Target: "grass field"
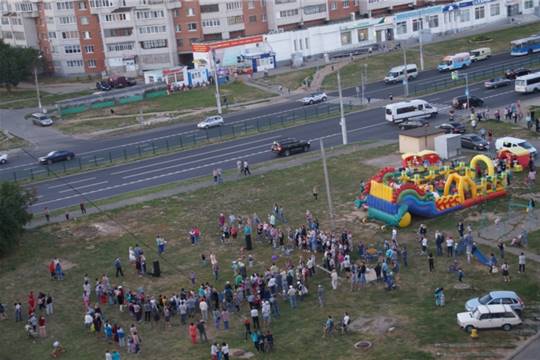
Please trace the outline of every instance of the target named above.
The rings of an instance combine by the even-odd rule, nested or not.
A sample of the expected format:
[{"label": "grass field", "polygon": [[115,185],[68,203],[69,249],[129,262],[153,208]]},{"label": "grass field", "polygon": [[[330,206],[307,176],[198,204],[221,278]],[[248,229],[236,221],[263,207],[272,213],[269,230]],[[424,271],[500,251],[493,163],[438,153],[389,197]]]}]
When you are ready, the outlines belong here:
[{"label": "grass field", "polygon": [[[197,275],[197,283],[208,281],[222,288],[225,281],[232,278],[231,261],[238,258],[241,241],[225,246],[218,242],[217,219],[220,212],[248,216],[256,212],[263,220],[275,202],[283,206],[289,223],[279,227],[298,226],[304,222],[304,214],[307,208],[320,220],[322,229],[329,229],[324,190],[315,201],[310,192],[315,184],[324,189],[321,161],[246,179],[129,207],[67,223],[52,225],[28,232],[18,250],[0,261],[0,288],[11,319],[2,322],[3,334],[0,344],[4,354],[17,354],[14,359],[46,358],[53,339],[59,339],[68,350],[62,359],[97,359],[112,345],[83,329],[82,279],[85,273],[92,279],[107,271],[113,284],[119,283],[112,275],[112,262],[117,255],[122,257],[126,277],[120,280],[122,285],[134,289],[143,286],[147,294],[170,294],[189,287],[188,273],[193,269]],[[429,274],[426,258],[418,256],[414,232],[419,222],[418,218],[410,229],[400,231],[399,241],[409,247],[410,268],[401,268],[398,291],[388,292],[376,285],[351,294],[346,283],[333,293],[328,277],[319,272],[309,285],[312,293],[293,311],[280,299],[282,317],[271,324],[277,351],[264,356],[275,359],[435,359],[437,351],[450,358],[471,358],[467,355],[457,356],[468,351],[482,353],[485,359],[499,358],[504,351],[512,347],[519,336],[518,329],[508,333],[500,331],[481,332],[479,341],[472,344],[467,334],[457,328],[455,313],[462,311],[465,300],[492,289],[515,289],[527,304],[538,300],[540,294],[539,273],[532,263],[526,275],[516,275],[516,257],[508,256],[514,281],[505,285],[499,275],[489,276],[484,266],[463,264],[467,283],[472,285],[472,290],[455,290],[456,277],[447,272],[450,259],[436,258],[436,271]],[[354,209],[352,205],[360,179],[368,179],[380,167],[387,165],[384,159],[372,160],[376,157],[395,153],[395,146],[386,146],[329,159],[328,163],[334,204],[337,216],[337,230],[351,229],[355,243],[379,244],[390,235],[375,225],[361,223],[363,212]],[[138,325],[143,340],[141,358],[208,359],[209,344],[190,345],[185,329],[175,320],[172,330],[146,324]],[[18,299],[25,304],[28,290],[50,292],[56,300],[56,312],[49,320],[48,338],[34,343],[27,339],[23,327],[12,321],[11,304]],[[386,316],[396,321],[394,332],[378,334],[370,331],[322,339],[322,325],[328,313],[339,319],[347,310],[354,319],[360,316],[375,318]],[[137,243],[144,247],[149,263],[156,257],[154,239],[157,232],[168,240],[166,253],[160,260],[163,273],[161,278],[139,278],[127,263],[127,248]],[[241,318],[235,314],[231,319],[232,329],[216,331],[209,320],[208,335],[219,341],[227,341],[231,347],[253,350],[253,345],[243,342]],[[426,221],[430,235],[438,228],[454,231],[457,219],[478,219],[478,208],[472,209],[443,218]],[[248,270],[261,272],[270,265],[273,252],[268,245],[255,241],[253,254],[256,265]],[[50,281],[46,264],[57,255],[67,265],[66,278],[63,282]],[[201,266],[198,256],[215,252],[222,267],[219,281],[212,280],[210,268]],[[103,309],[105,316],[127,328],[132,321],[127,314],[105,305]],[[202,246],[190,247],[187,233],[194,224],[202,229]],[[433,289],[445,286],[447,306],[439,309],[434,306]],[[318,307],[313,287],[319,283],[325,285],[327,305],[322,310]],[[356,351],[352,345],[363,338],[372,341],[375,347],[365,352]],[[295,252],[289,259],[295,263],[306,253]],[[277,263],[282,267],[287,259],[282,255]],[[491,210],[505,205],[502,198]],[[240,314],[249,315],[245,305]]]},{"label": "grass field", "polygon": [[[37,107],[37,101],[36,92],[33,90],[24,90],[14,89],[8,93],[5,89],[0,89],[0,108],[6,109],[13,108]],[[58,101],[67,99],[91,94],[91,91],[84,91],[66,94],[54,94],[41,91],[41,96],[42,106],[52,105]]]},{"label": "grass field", "polygon": [[[483,35],[490,37],[493,40],[486,43],[478,44],[471,42],[477,35],[430,44],[424,46],[424,65],[426,70],[435,68],[442,58],[447,55],[486,46],[491,48],[494,54],[509,51],[509,41],[520,38],[540,32],[540,22],[535,23],[492,32]],[[357,86],[360,80],[360,74],[364,64],[368,63],[368,82],[381,81],[390,68],[403,64],[403,53],[402,55],[402,51],[376,55],[366,59],[362,59],[345,66],[341,70],[342,86],[345,87]],[[323,84],[323,88],[328,89],[337,89],[337,78],[336,74],[331,74],[324,79]],[[407,49],[407,62],[419,64],[419,53],[418,48]]]},{"label": "grass field", "polygon": [[315,73],[316,68],[308,68],[306,69],[297,69],[294,71],[287,73],[271,76],[267,78],[262,79],[262,81],[273,85],[281,85],[284,89],[288,89],[295,90],[303,85],[303,81],[307,78],[312,78]]},{"label": "grass field", "polygon": [[0,131],[0,151],[18,148],[25,146],[28,143],[22,139],[16,136],[11,136],[9,139],[4,133],[1,128]]}]

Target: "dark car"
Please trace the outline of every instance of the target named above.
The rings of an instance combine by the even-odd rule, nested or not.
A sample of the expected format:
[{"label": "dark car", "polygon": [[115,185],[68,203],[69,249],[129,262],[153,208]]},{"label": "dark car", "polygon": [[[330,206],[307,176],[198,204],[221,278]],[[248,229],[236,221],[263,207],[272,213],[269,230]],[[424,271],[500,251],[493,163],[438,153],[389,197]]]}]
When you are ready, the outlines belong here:
[{"label": "dark car", "polygon": [[461,136],[461,146],[464,148],[476,150],[487,150],[489,145],[488,142],[478,135],[474,134],[470,133],[472,134],[466,134]]},{"label": "dark car", "polygon": [[510,79],[501,77],[496,77],[498,78],[491,79],[484,82],[484,87],[487,89],[493,89],[510,85],[512,82]]},{"label": "dark car", "polygon": [[452,133],[453,134],[464,134],[466,130],[465,126],[463,124],[455,122],[450,122],[448,123],[444,123],[437,126],[437,128],[442,129],[448,134]]},{"label": "dark car", "polygon": [[399,126],[400,130],[407,130],[416,128],[429,126],[429,122],[427,120],[423,119],[408,119],[410,120],[405,120],[399,123]]},{"label": "dark car", "polygon": [[[462,109],[468,107],[467,104],[467,96],[463,95],[461,96],[455,97],[452,101],[452,106],[456,109]],[[468,102],[470,107],[483,107],[484,105],[484,100],[478,97],[474,96],[469,96]]]},{"label": "dark car", "polygon": [[528,69],[524,68],[519,68],[515,69],[509,69],[505,71],[505,77],[508,79],[514,79],[517,77],[523,76],[531,73],[532,71]]},{"label": "dark car", "polygon": [[112,89],[112,87],[110,83],[106,80],[104,80],[96,82],[96,89],[103,91],[108,91]]},{"label": "dark car", "polygon": [[287,138],[274,141],[272,145],[271,150],[279,155],[288,156],[294,153],[305,152],[309,151],[310,145],[310,141],[299,140],[292,138]]},{"label": "dark car", "polygon": [[53,151],[49,153],[45,156],[39,158],[39,163],[42,164],[50,164],[61,161],[69,160],[74,159],[75,155],[72,151],[64,150],[56,150],[58,151]]}]

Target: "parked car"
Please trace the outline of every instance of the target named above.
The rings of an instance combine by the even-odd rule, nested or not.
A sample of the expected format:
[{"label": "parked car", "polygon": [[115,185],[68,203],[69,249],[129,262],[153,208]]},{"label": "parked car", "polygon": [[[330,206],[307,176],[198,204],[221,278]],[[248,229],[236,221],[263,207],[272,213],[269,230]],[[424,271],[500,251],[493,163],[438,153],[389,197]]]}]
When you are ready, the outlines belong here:
[{"label": "parked car", "polygon": [[466,134],[461,136],[461,146],[464,148],[476,150],[483,150],[481,151],[487,150],[489,146],[488,142],[478,135],[476,134]]},{"label": "parked car", "polygon": [[36,125],[41,126],[49,126],[53,125],[53,121],[48,115],[41,113],[35,113],[31,115],[32,122]]},{"label": "parked car", "polygon": [[484,82],[484,87],[487,89],[493,89],[510,85],[512,82],[510,79],[502,77],[496,77],[498,78],[491,79]]},{"label": "parked car", "polygon": [[110,83],[106,80],[103,80],[96,82],[96,89],[97,89],[101,91],[108,91],[112,89],[112,87]]},{"label": "parked car", "polygon": [[515,313],[509,305],[495,304],[497,305],[479,305],[473,312],[463,312],[457,314],[457,324],[468,332],[471,332],[473,328],[480,329],[501,328],[506,331],[511,330],[513,326],[521,325],[522,321],[519,316]]},{"label": "parked car", "polygon": [[294,138],[286,138],[274,141],[270,150],[278,155],[288,156],[294,153],[305,152],[309,151],[310,147],[310,141],[298,140]]},{"label": "parked car", "polygon": [[429,126],[429,122],[427,120],[423,119],[408,119],[410,120],[405,120],[400,123],[399,122],[399,126],[400,130],[407,130],[416,128],[421,127],[425,127]]},{"label": "parked car", "polygon": [[452,133],[453,134],[464,134],[466,130],[465,125],[455,122],[451,122],[447,123],[444,123],[437,126],[437,128],[442,129],[448,134]]},{"label": "parked car", "polygon": [[524,311],[525,305],[519,296],[513,291],[492,291],[482,296],[470,299],[465,303],[465,309],[468,311],[474,311],[478,306],[483,305],[491,305],[498,304],[509,305],[519,316]]},{"label": "parked car", "polygon": [[495,143],[496,150],[499,150],[505,148],[509,149],[514,147],[514,149],[521,148],[527,151],[536,158],[537,153],[537,149],[527,141],[523,139],[512,137],[507,136],[507,137],[498,138]]},{"label": "parked car", "polygon": [[214,116],[212,116],[208,117],[204,120],[198,123],[197,126],[200,129],[207,129],[213,127],[221,126],[224,124],[224,120],[222,116],[218,115]]},{"label": "parked car", "polygon": [[302,99],[302,103],[305,105],[309,105],[326,101],[327,97],[326,93],[322,92],[316,92],[318,93],[313,93],[303,98]]},{"label": "parked car", "polygon": [[56,162],[69,160],[74,159],[75,155],[72,151],[64,150],[58,150],[56,151],[52,151],[45,156],[39,158],[39,163],[42,164],[51,164]]},{"label": "parked car", "polygon": [[[452,102],[452,106],[457,109],[462,109],[467,106],[467,96],[463,95],[453,98]],[[478,97],[474,96],[469,96],[468,102],[470,107],[483,107],[484,105],[484,100]]]},{"label": "parked car", "polygon": [[8,154],[6,153],[2,154],[0,154],[0,165],[6,164],[8,160]]},{"label": "parked car", "polygon": [[507,69],[505,72],[505,77],[512,80],[518,77],[530,74],[532,71],[528,69],[524,68],[519,68],[515,69]]}]

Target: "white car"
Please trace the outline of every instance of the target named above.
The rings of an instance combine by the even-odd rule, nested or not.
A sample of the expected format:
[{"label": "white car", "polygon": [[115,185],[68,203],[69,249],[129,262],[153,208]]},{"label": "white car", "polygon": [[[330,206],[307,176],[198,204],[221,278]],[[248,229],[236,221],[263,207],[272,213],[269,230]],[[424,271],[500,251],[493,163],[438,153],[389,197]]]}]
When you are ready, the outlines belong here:
[{"label": "white car", "polygon": [[522,321],[520,318],[511,307],[510,305],[502,304],[495,304],[493,305],[479,305],[473,312],[463,312],[457,314],[457,322],[460,327],[469,332],[474,328],[479,329],[484,329],[501,328],[506,331],[511,330],[513,326],[521,325]]},{"label": "white car", "polygon": [[222,116],[216,115],[217,116],[212,116],[208,117],[204,120],[198,123],[197,126],[200,129],[207,129],[212,127],[221,126],[224,124],[224,120]]},{"label": "white car", "polygon": [[503,137],[497,139],[495,143],[496,150],[500,150],[505,148],[508,149],[515,148],[513,149],[521,148],[527,151],[535,157],[536,157],[537,153],[537,149],[526,140],[513,137]]},{"label": "white car", "polygon": [[0,154],[0,164],[6,164],[8,160],[8,154],[6,153],[4,154]]},{"label": "white car", "polygon": [[301,100],[304,105],[309,105],[326,101],[327,97],[326,93],[322,92],[316,92],[318,93],[313,93],[305,97]]}]

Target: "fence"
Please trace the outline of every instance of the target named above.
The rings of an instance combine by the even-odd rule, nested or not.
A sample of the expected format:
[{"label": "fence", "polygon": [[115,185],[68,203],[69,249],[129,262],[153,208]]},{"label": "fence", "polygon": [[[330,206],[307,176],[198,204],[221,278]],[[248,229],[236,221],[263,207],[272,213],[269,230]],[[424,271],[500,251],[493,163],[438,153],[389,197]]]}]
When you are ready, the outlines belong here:
[{"label": "fence", "polygon": [[[528,57],[526,59],[515,61],[509,61],[503,64],[493,65],[486,69],[482,69],[466,71],[467,73],[469,83],[480,80],[486,79],[492,77],[502,76],[505,70],[511,68],[530,67],[535,66],[540,64],[540,56],[533,55]],[[465,81],[461,76],[459,80],[452,80],[449,72],[448,77],[444,79],[437,80],[416,84],[410,90],[410,95],[413,96],[427,94],[438,91],[465,85]],[[460,74],[466,70],[459,70]]]},{"label": "fence", "polygon": [[[331,115],[339,113],[339,104],[326,103],[298,108],[276,114],[270,114],[254,118],[231,123],[220,127],[201,130],[194,130],[178,134],[174,134],[151,141],[128,145],[122,145],[110,150],[93,152],[92,154],[85,154],[78,156],[71,160],[47,165],[38,165],[26,167],[22,170],[12,171],[6,170],[0,172],[0,181],[31,181],[53,177],[57,174],[67,174],[92,169],[122,161],[135,160],[149,157],[199,145],[225,140],[269,130],[280,127],[284,127],[307,121],[330,117]],[[353,109],[351,104],[344,106],[349,111]]]}]

